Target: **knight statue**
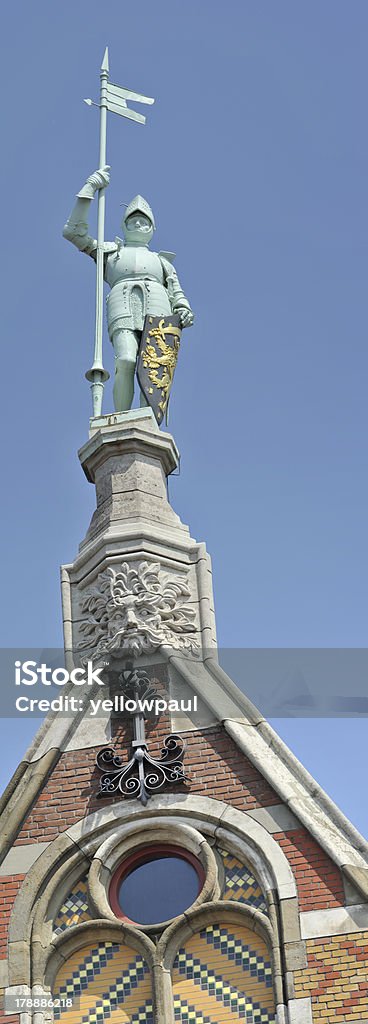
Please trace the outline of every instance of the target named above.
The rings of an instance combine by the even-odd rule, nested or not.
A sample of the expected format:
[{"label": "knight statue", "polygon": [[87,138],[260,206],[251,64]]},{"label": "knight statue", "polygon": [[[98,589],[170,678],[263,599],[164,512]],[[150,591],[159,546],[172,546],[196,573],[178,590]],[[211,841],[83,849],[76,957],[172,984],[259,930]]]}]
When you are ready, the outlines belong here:
[{"label": "knight statue", "polygon": [[[180,329],[193,325],[193,315],[189,302],[185,296],[172,263],[173,254],[152,252],[149,247],[155,228],[154,216],[147,201],[138,194],[127,206],[122,223],[123,239],[116,237],[114,242],[104,242],[104,279],[111,288],[107,298],[107,319],[109,336],[114,348],[115,360],[115,372],[113,392],[115,411],[128,411],[133,403],[135,374],[138,354],[146,324],[154,325],[150,332],[153,342],[161,339],[161,353],[169,349],[163,340],[171,327],[175,342],[175,333],[180,339]],[[88,234],[88,210],[95,193],[109,184],[109,167],[105,166],[91,174],[77,196],[77,200],[63,231],[63,236],[96,261],[97,241]],[[147,344],[147,351],[156,353],[156,364],[161,370],[165,363],[164,356]],[[140,405],[147,405],[149,393],[155,389],[149,386],[145,394],[139,375],[141,390]],[[164,395],[162,380],[155,370],[157,377],[151,369],[150,379],[154,384],[161,383],[160,395]],[[175,366],[178,344],[176,340],[175,360],[171,352],[170,357]],[[171,385],[173,369],[165,376]],[[178,326],[174,328],[167,318],[171,318]],[[167,402],[169,386],[167,383],[167,396],[163,405]]]}]

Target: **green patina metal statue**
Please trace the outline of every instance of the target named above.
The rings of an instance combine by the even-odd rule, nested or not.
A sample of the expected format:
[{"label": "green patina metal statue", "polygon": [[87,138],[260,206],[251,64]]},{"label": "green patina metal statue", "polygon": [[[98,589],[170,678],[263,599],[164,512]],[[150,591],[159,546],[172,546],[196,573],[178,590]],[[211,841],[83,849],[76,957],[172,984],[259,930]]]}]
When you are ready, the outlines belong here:
[{"label": "green patina metal statue", "polygon": [[[86,375],[92,384],[94,415],[101,413],[103,383],[109,376],[102,364],[102,309],[103,279],[110,287],[107,303],[107,319],[109,336],[115,352],[114,406],[116,411],[128,411],[133,403],[135,374],[136,368],[141,391],[141,405],[150,404],[159,423],[166,411],[179,348],[181,329],[193,324],[193,313],[182,289],[172,262],[174,254],[150,251],[149,247],[155,228],[154,216],[147,201],[138,195],[128,204],[122,224],[123,239],[116,237],[114,242],[104,242],[104,214],[105,190],[109,182],[109,168],[106,164],[106,118],[108,110],[144,123],[146,118],[127,107],[126,98],[150,104],[153,100],[109,83],[108,55],[106,50],[101,70],[100,121],[100,168],[90,175],[80,192],[63,232],[65,238],[96,261],[97,268],[95,352],[93,365]],[[88,227],[89,206],[97,191],[98,195],[98,239],[91,238]]]},{"label": "green patina metal statue", "polygon": [[[139,347],[146,318],[164,318],[165,326],[169,326],[170,313],[178,314],[178,324],[180,328],[190,326],[193,322],[193,314],[179,282],[177,274],[167,254],[153,252],[148,247],[154,233],[155,223],[152,211],[145,199],[138,195],[128,204],[122,224],[124,240],[117,237],[114,242],[104,242],[104,278],[111,289],[107,299],[107,319],[109,336],[114,348],[115,358],[114,403],[116,411],[130,410],[134,393],[134,378]],[[109,169],[105,167],[91,175],[77,197],[77,201],[62,233],[80,250],[96,259],[97,241],[88,234],[88,209],[95,192],[106,187],[109,181]],[[147,405],[147,399],[141,390],[141,405]],[[158,359],[165,358],[165,350],[157,354]],[[160,380],[160,375],[156,373],[156,379]],[[166,346],[168,339],[164,336]]]}]

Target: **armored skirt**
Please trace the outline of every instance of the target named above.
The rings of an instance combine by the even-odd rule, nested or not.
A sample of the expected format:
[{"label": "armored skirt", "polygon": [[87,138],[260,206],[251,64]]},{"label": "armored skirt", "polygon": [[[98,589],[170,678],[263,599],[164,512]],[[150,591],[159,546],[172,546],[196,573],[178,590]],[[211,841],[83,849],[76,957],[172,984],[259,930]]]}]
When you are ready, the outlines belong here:
[{"label": "armored skirt", "polygon": [[118,282],[112,287],[107,299],[107,319],[109,335],[111,339],[115,331],[124,329],[135,330],[142,330],[144,321],[146,315],[163,316],[171,315],[171,307],[166,288],[156,281],[146,280],[139,282],[133,279]]}]

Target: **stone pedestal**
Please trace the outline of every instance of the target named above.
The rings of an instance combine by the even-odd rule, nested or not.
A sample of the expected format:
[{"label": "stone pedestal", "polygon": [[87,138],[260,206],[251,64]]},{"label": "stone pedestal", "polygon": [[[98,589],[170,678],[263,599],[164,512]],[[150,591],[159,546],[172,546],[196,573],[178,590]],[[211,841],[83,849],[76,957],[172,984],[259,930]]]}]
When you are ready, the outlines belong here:
[{"label": "stone pedestal", "polygon": [[164,531],[168,539],[173,540],[172,530],[188,538],[189,532],[188,527],[184,526],[169,504],[167,496],[167,478],[178,466],[179,454],[171,435],[160,431],[151,410],[142,409],[129,413],[122,413],[91,420],[90,439],[79,452],[79,457],[87,479],[95,484],[97,506],[85,539],[80,546],[81,551],[100,537],[113,536],[117,529],[120,537],[123,523],[125,539],[131,541],[145,524]]},{"label": "stone pedestal", "polygon": [[117,650],[147,653],[159,648],[158,640],[180,652],[215,648],[216,641],[210,558],[203,543],[196,542],[169,503],[167,492],[167,478],[178,466],[179,454],[172,436],[159,429],[150,408],[91,419],[90,437],[78,454],[87,478],[96,487],[96,509],[74,563],[62,569],[64,625],[66,649],[78,652],[115,643]]}]

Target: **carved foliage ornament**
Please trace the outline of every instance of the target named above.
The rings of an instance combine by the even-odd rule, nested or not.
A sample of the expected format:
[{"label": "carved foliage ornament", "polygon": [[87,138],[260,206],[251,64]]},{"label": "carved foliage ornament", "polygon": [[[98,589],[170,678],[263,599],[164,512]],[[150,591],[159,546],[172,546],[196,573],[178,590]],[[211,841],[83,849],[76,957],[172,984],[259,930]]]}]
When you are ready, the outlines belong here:
[{"label": "carved foliage ornament", "polygon": [[198,652],[198,644],[190,634],[196,632],[195,611],[184,603],[191,595],[188,585],[183,577],[170,575],[161,571],[159,563],[150,563],[143,561],[136,565],[123,563],[119,569],[110,567],[98,576],[96,584],[87,591],[82,599],[81,607],[83,618],[80,628],[82,639],[78,645],[80,650],[93,652],[94,658],[109,652],[128,652],[137,656],[157,649],[162,645],[169,645],[192,654]]}]

